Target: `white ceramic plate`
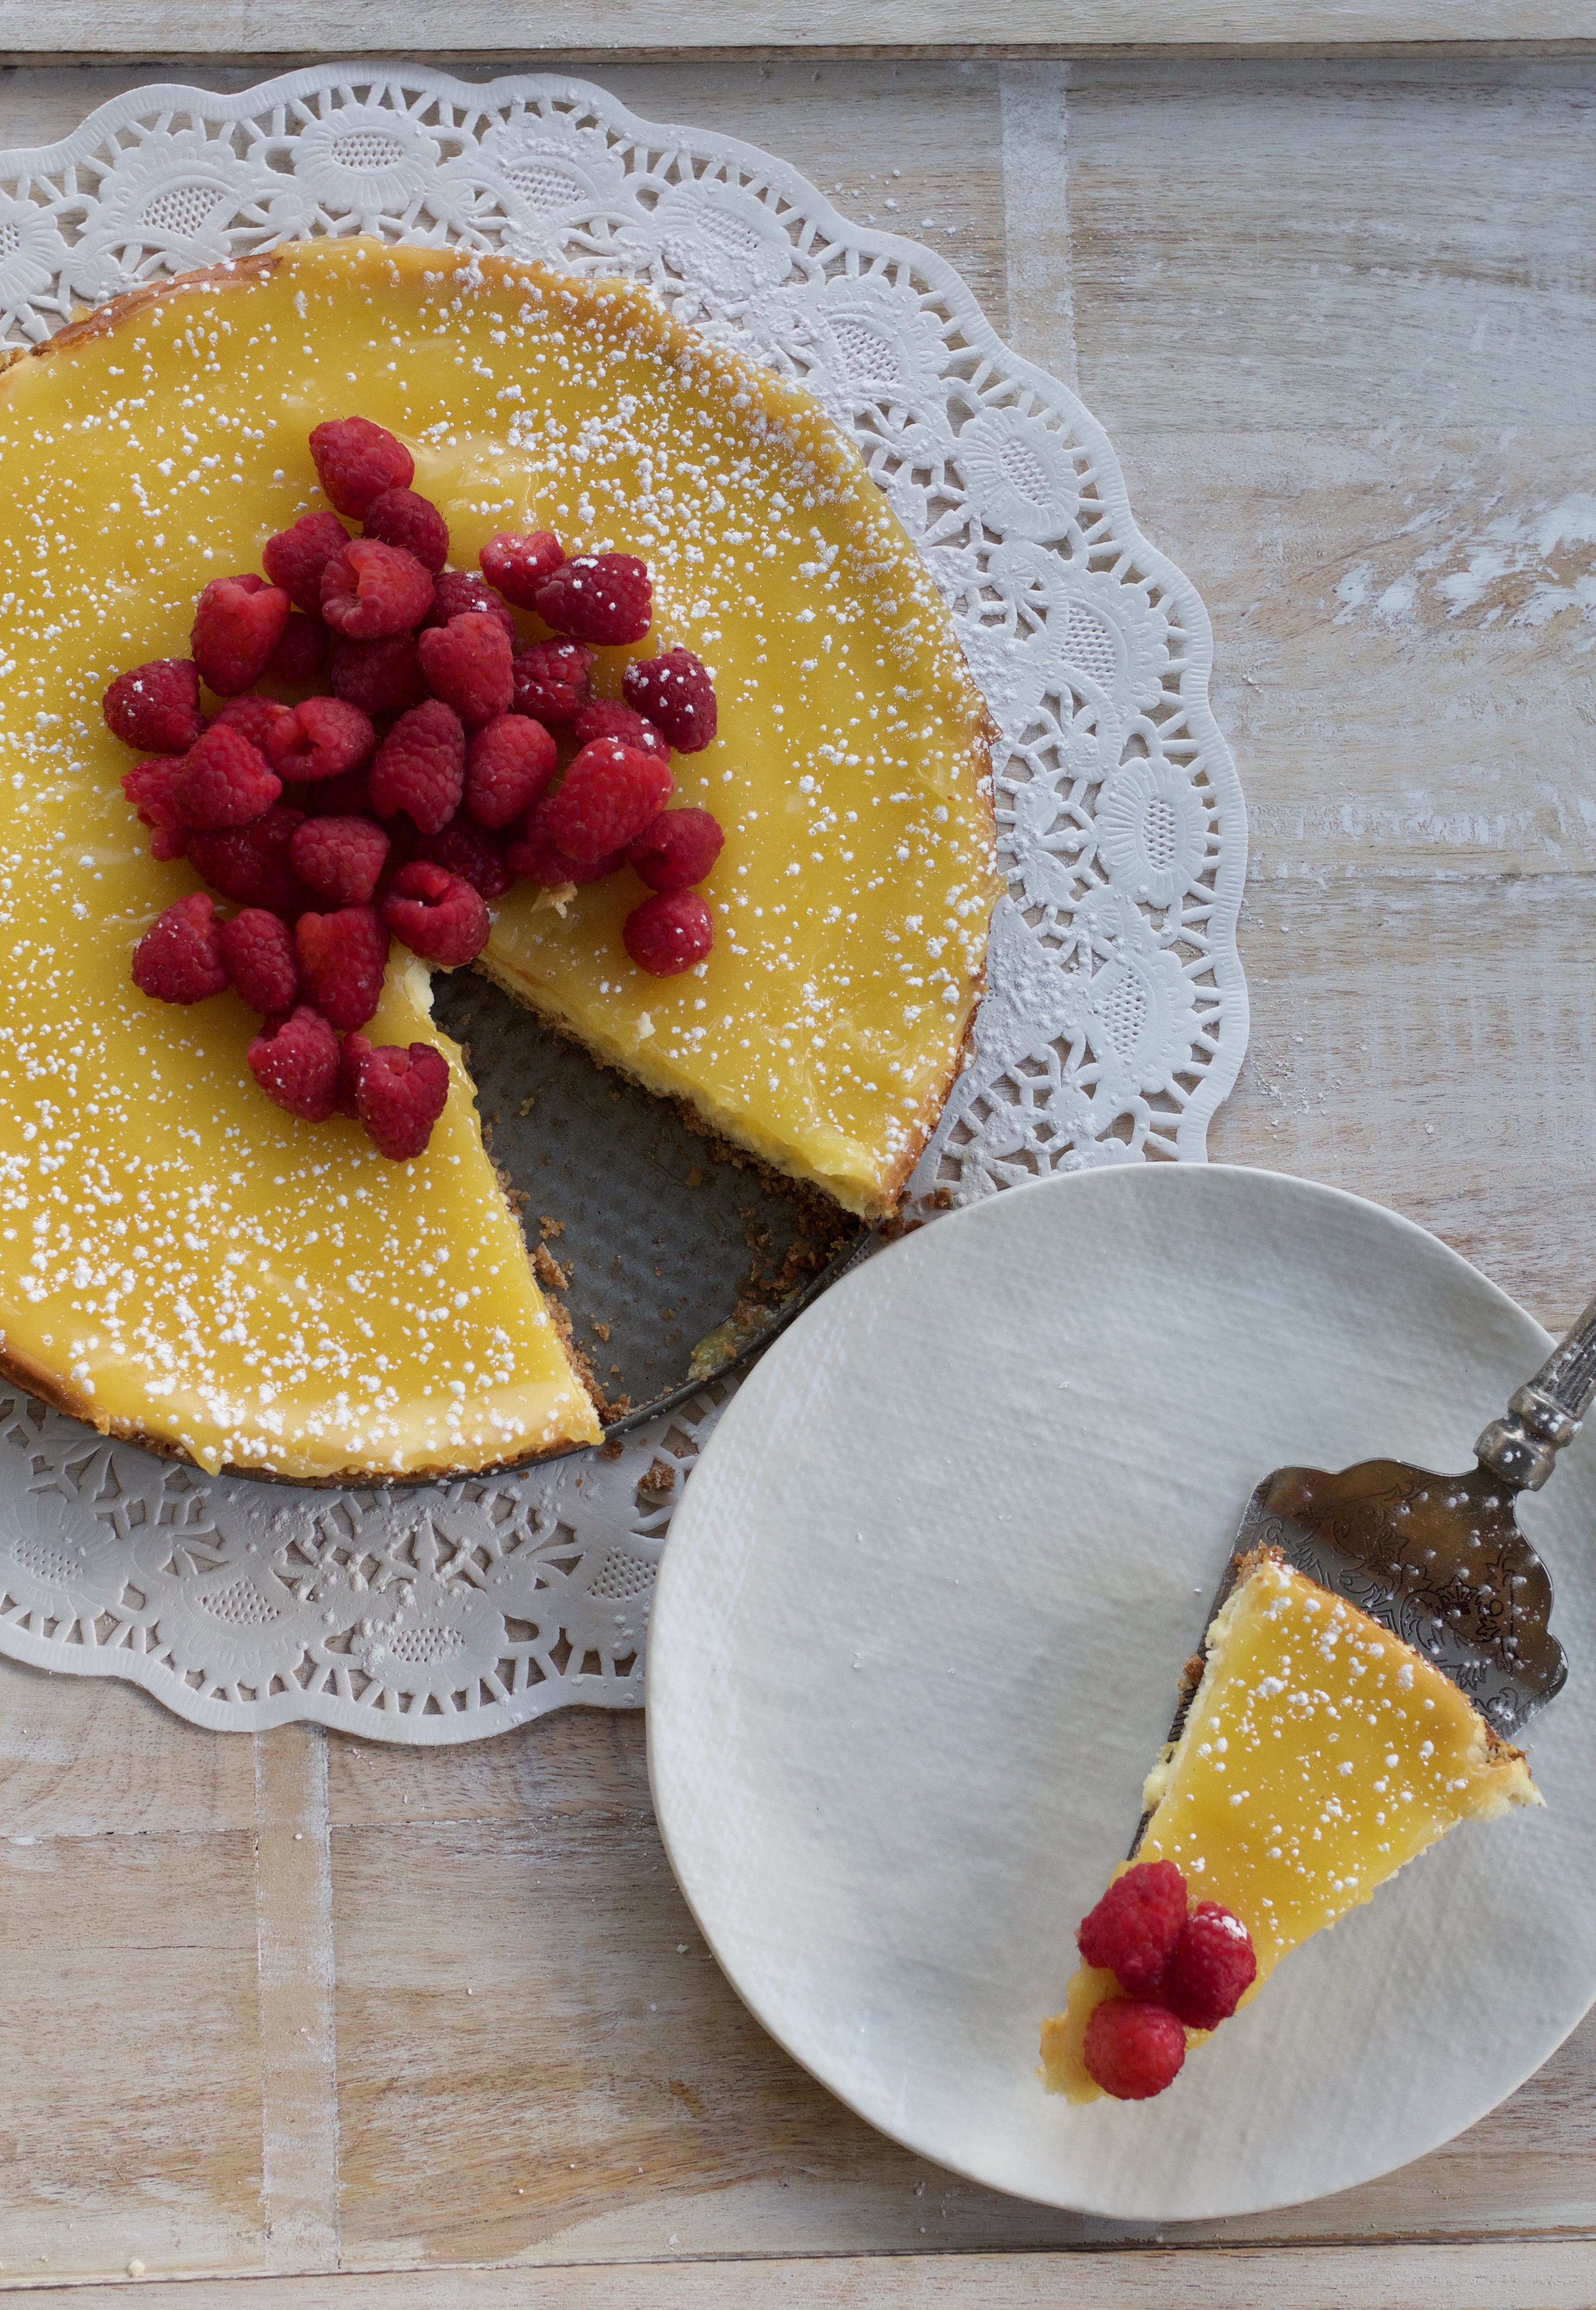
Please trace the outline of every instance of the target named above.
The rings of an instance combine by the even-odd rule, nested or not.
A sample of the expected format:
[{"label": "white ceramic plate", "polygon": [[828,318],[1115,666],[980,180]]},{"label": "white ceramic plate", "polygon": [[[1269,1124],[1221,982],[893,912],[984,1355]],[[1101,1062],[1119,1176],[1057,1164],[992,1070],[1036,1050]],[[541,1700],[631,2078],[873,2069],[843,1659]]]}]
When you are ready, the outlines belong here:
[{"label": "white ceramic plate", "polygon": [[1481,1275],[1423,1230],[1350,1195],[1262,1172],[1168,1166],[1097,1171],[1015,1190],[938,1221],[835,1288],[770,1350],[722,1420],[674,1520],[657,1592],[648,1662],[649,1757],[656,1809],[676,1876],[731,1982],[768,2029],[840,2098],[909,2148],[990,2186],[1105,2216],[1163,2219],[1244,2214],[1340,2191],[1418,2157],[1479,2119],[1544,2061],[1596,1998],[1596,1806],[1591,1792],[1596,1441],[1577,1442],[1522,1519],[1552,1566],[1571,1680],[1527,1741],[1548,1810],[1459,1829],[1339,1927],[1300,1950],[1157,2101],[1071,2108],[1036,2080],[1038,2021],[1062,2003],[1075,1929],[1133,1831],[1140,1791],[1247,1493],[1277,1463],[1339,1465],[1384,1454],[1462,1469],[1477,1433],[1546,1353],[1546,1334]]}]

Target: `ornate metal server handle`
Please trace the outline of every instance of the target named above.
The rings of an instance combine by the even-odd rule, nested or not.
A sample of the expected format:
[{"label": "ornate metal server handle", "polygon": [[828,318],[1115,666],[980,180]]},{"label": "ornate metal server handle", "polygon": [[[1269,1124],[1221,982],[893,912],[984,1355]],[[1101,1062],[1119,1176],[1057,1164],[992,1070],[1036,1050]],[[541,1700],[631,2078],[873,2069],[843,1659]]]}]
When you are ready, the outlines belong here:
[{"label": "ornate metal server handle", "polygon": [[1596,1393],[1596,1302],[1593,1298],[1535,1376],[1511,1395],[1507,1415],[1490,1423],[1474,1446],[1479,1462],[1516,1489],[1540,1489],[1552,1472],[1557,1452],[1573,1438]]}]

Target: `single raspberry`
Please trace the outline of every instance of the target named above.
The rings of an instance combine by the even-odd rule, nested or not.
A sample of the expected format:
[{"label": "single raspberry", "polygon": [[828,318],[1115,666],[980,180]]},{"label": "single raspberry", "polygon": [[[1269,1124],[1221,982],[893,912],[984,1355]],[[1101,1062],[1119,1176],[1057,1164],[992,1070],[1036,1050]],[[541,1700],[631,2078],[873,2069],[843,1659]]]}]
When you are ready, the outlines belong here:
[{"label": "single raspberry", "polygon": [[624,848],[591,862],[575,861],[559,848],[548,832],[546,820],[547,802],[533,806],[518,838],[511,841],[506,849],[506,864],[515,874],[522,875],[545,887],[557,888],[568,884],[582,885],[606,878],[627,864]]},{"label": "single raspberry", "polygon": [[1185,1925],[1187,1896],[1184,1877],[1174,1863],[1166,1860],[1135,1864],[1115,1880],[1082,1922],[1076,1939],[1085,1964],[1113,1969],[1122,1986],[1133,1996],[1150,1993],[1158,1984]]},{"label": "single raspberry", "polygon": [[369,772],[366,767],[308,785],[304,797],[308,813],[317,817],[374,816],[370,803]]},{"label": "single raspberry", "polygon": [[407,1051],[394,1046],[379,1046],[369,1051],[359,1067],[355,1093],[358,1115],[380,1153],[393,1160],[411,1159],[425,1151],[433,1127],[447,1104],[450,1079],[447,1062],[433,1046],[415,1041]]},{"label": "single raspberry", "polygon": [[1089,2076],[1112,2098],[1138,2100],[1151,2097],[1167,2089],[1179,2071],[1185,2057],[1185,2031],[1176,2016],[1162,2005],[1141,2000],[1110,1998],[1094,2009],[1084,2031],[1081,2059]]},{"label": "single raspberry", "polygon": [[298,1002],[299,977],[293,934],[278,915],[261,908],[245,908],[221,927],[221,951],[232,986],[247,1006],[267,1017],[286,1018]]},{"label": "single raspberry", "polygon": [[645,901],[626,918],[622,931],[623,942],[631,960],[642,969],[655,977],[674,976],[691,968],[708,955],[713,944],[713,923],[708,906],[695,890],[678,890],[658,893]]},{"label": "single raspberry", "polygon": [[340,635],[355,639],[382,638],[414,628],[432,599],[433,582],[429,574],[413,556],[374,539],[351,539],[326,565],[322,582],[321,614]]},{"label": "single raspberry", "polygon": [[339,638],[335,641],[329,673],[329,687],[334,697],[354,706],[374,719],[395,716],[421,702],[429,695],[413,635],[408,632],[367,641]]},{"label": "single raspberry", "polygon": [[381,905],[381,917],[386,928],[428,962],[452,968],[473,960],[486,943],[490,927],[485,902],[473,886],[433,862],[420,859],[401,869]]},{"label": "single raspberry", "polygon": [[103,695],[102,710],[107,725],[117,738],[142,751],[153,754],[186,753],[205,725],[199,707],[198,668],[188,659],[167,659],[146,664],[116,677]]},{"label": "single raspberry", "polygon": [[229,982],[212,899],[205,893],[195,893],[166,908],[147,931],[134,952],[132,964],[133,980],[145,994],[175,1003],[192,1004],[223,990]]},{"label": "single raspberry", "polygon": [[380,818],[405,811],[422,834],[438,832],[458,807],[464,781],[465,736],[459,716],[444,702],[430,699],[402,716],[379,747],[369,780],[372,805]]},{"label": "single raspberry", "polygon": [[535,590],[563,561],[566,556],[558,538],[553,533],[533,532],[524,534],[502,533],[491,538],[482,549],[479,559],[483,574],[495,589],[509,602],[524,609],[534,608]]},{"label": "single raspberry", "polygon": [[348,534],[334,514],[325,509],[304,516],[289,529],[270,538],[262,550],[262,564],[272,584],[287,591],[297,609],[319,619],[322,577],[327,562],[348,544]]},{"label": "single raspberry", "polygon": [[250,689],[264,673],[282,635],[291,606],[288,594],[282,588],[267,586],[258,576],[247,575],[210,581],[200,594],[191,634],[191,650],[202,681],[217,696],[232,697]]},{"label": "single raspberry", "polygon": [[357,416],[319,423],[309,435],[309,447],[324,491],[338,513],[361,519],[373,500],[386,491],[408,488],[414,475],[414,461],[409,450],[393,434],[369,420]]},{"label": "single raspberry", "polygon": [[160,831],[171,831],[179,828],[172,790],[184,768],[184,757],[158,756],[143,760],[123,774],[120,784],[127,800],[134,805],[142,823]]},{"label": "single raspberry", "polygon": [[421,621],[422,630],[445,627],[456,616],[477,613],[488,615],[499,625],[514,646],[516,637],[514,618],[504,602],[481,577],[473,572],[445,571],[435,582],[432,607]]},{"label": "single raspberry", "polygon": [[309,683],[320,674],[326,656],[329,630],[319,615],[306,615],[296,612],[291,614],[263,676],[288,686]]},{"label": "single raspberry", "polygon": [[336,1112],[351,1118],[358,1117],[358,1088],[360,1072],[373,1048],[369,1039],[357,1031],[351,1031],[344,1037],[342,1047],[335,1102]]},{"label": "single raspberry", "polygon": [[189,838],[188,855],[196,871],[216,890],[234,903],[291,916],[299,914],[309,903],[309,896],[288,864],[292,834],[305,814],[291,807],[274,806],[250,825],[219,832],[196,833]]},{"label": "single raspberry", "polygon": [[377,737],[369,716],[338,699],[317,696],[304,700],[273,725],[265,747],[269,761],[283,780],[317,782],[360,769],[375,751]]},{"label": "single raspberry", "polygon": [[389,944],[388,934],[373,907],[360,905],[325,913],[305,912],[294,925],[300,982],[307,996],[332,1026],[343,1030],[361,1027],[374,1014],[380,999]]},{"label": "single raspberry", "polygon": [[309,817],[296,830],[290,847],[291,864],[317,900],[338,908],[365,905],[371,900],[388,854],[389,838],[373,819],[363,817]]},{"label": "single raspberry", "polygon": [[525,716],[507,713],[493,718],[475,732],[469,743],[462,806],[479,825],[497,829],[509,825],[542,795],[556,772],[557,752],[554,740],[544,726]]},{"label": "single raspberry", "polygon": [[625,847],[658,814],[673,786],[670,769],[661,758],[607,739],[584,748],[573,760],[559,789],[547,804],[547,830],[557,847],[572,857],[591,860]]},{"label": "single raspberry", "polygon": [[564,563],[536,589],[533,606],[553,630],[596,645],[620,645],[643,639],[651,623],[651,582],[646,566],[634,556],[618,552],[578,555]]},{"label": "single raspberry", "polygon": [[1189,2028],[1210,2031],[1234,2013],[1242,1996],[1257,1975],[1255,1952],[1247,1928],[1232,1912],[1215,1902],[1198,1902],[1188,1918],[1158,1988],[1157,1996]]},{"label": "single raspberry", "polygon": [[656,891],[672,891],[703,881],[710,873],[724,846],[724,832],[711,813],[696,807],[661,812],[628,847],[628,860],[643,881]]},{"label": "single raspberry", "polygon": [[493,718],[508,714],[514,694],[511,643],[493,620],[469,613],[455,617],[443,628],[421,630],[417,638],[422,669],[432,693],[455,709],[468,730],[474,730]]},{"label": "single raspberry", "polygon": [[247,1062],[260,1088],[281,1107],[305,1121],[322,1122],[334,1113],[341,1058],[339,1041],[328,1021],[313,1007],[302,1004],[273,1030],[256,1035],[247,1049]]},{"label": "single raspberry", "polygon": [[386,490],[369,502],[363,518],[364,535],[409,553],[435,577],[443,570],[449,555],[449,534],[444,517],[433,504],[407,487]]},{"label": "single raspberry", "polygon": [[710,743],[717,731],[717,704],[709,672],[694,654],[678,646],[656,658],[629,662],[622,675],[622,690],[628,703],[658,726],[673,748],[681,752],[697,751]]},{"label": "single raspberry", "polygon": [[281,795],[282,782],[270,769],[263,754],[237,730],[219,724],[205,731],[190,750],[171,790],[178,821],[199,832],[245,825],[260,817]]},{"label": "single raspberry", "polygon": [[282,703],[250,692],[230,699],[219,709],[210,726],[231,727],[269,760],[268,741],[273,728],[290,715],[291,709]]},{"label": "single raspberry", "polygon": [[515,656],[513,710],[552,727],[571,723],[588,699],[592,650],[584,644],[565,639],[533,645]]},{"label": "single raspberry", "polygon": [[612,699],[592,699],[574,716],[573,734],[581,747],[604,738],[611,738],[668,760],[669,747],[662,732],[630,707]]},{"label": "single raspberry", "polygon": [[471,885],[490,904],[499,900],[512,886],[516,877],[507,864],[503,839],[463,816],[457,816],[438,833],[423,840],[421,855]]}]

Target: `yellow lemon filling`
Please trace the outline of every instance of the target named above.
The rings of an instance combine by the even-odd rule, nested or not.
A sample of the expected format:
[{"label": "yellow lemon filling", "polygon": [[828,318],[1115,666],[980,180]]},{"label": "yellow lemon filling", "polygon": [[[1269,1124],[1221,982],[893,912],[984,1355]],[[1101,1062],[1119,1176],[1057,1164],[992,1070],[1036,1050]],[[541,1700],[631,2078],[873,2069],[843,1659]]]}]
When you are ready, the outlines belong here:
[{"label": "yellow lemon filling", "polygon": [[[0,1026],[0,1358],[15,1376],[101,1428],[222,1465],[306,1479],[483,1467],[598,1437],[594,1411],[559,1343],[482,1146],[469,1081],[428,1016],[424,972],[395,966],[373,1038],[434,1040],[451,1059],[452,1096],[425,1157],[388,1164],[351,1123],[302,1125],[273,1108],[248,1079],[243,1052],[257,1022],[230,994],[185,1011],[144,999],[129,981],[130,954],[156,913],[198,885],[186,864],[157,864],[118,781],[133,758],[103,728],[99,699],[114,674],[152,658],[186,656],[195,597],[212,577],[258,569],[263,542],[323,502],[307,439],[322,417],[363,413],[401,435],[467,569],[497,530],[550,525],[570,550],[628,549],[650,561],[656,609],[643,656],[686,644],[716,673],[721,734],[702,754],[677,758],[678,799],[712,808],[728,838],[707,890],[717,942],[695,973],[652,980],[629,964],[619,926],[646,892],[629,873],[555,906],[521,884],[499,908],[484,968],[655,1090],[682,1095],[728,1134],[863,1213],[889,1208],[940,1109],[980,986],[994,882],[984,713],[934,586],[860,461],[811,401],[671,322],[643,291],[454,252],[324,239],[126,298],[0,373],[0,777],[10,805],[0,845],[0,909],[9,963]],[[600,653],[599,687],[615,695],[627,651]]]},{"label": "yellow lemon filling", "polygon": [[[1191,1898],[1221,1903],[1248,1927],[1259,1967],[1249,2001],[1285,1954],[1349,1912],[1462,1819],[1491,1819],[1515,1805],[1541,1803],[1523,1755],[1496,1736],[1463,1693],[1423,1656],[1363,1613],[1266,1552],[1237,1585],[1208,1631],[1206,1667],[1179,1739],[1153,1768],[1143,1789],[1149,1818],[1135,1862],[1173,1861],[1185,1875]],[[1043,2071],[1047,2089],[1086,2102],[1100,2093],[1081,2065],[1080,2044],[1092,2010],[1118,1987],[1111,1971],[1080,1967],[1068,1985],[1066,2010],[1043,2023]]]}]

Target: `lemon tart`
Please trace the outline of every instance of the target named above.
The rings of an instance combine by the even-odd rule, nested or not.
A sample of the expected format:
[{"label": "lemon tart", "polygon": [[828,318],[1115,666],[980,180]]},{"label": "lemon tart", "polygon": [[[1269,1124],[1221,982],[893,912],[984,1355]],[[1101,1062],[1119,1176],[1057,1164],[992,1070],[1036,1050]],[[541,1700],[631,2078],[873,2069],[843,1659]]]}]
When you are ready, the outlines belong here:
[{"label": "lemon tart", "polygon": [[[1195,1898],[1220,1905],[1247,1929],[1257,1975],[1240,2002],[1254,1997],[1277,1963],[1313,1934],[1332,1925],[1460,1821],[1493,1819],[1516,1806],[1541,1803],[1522,1752],[1499,1739],[1456,1684],[1392,1632],[1267,1550],[1257,1552],[1208,1631],[1202,1676],[1179,1735],[1148,1776],[1136,1863],[1174,1863]],[[1083,2038],[1095,2010],[1121,1991],[1115,1972],[1084,1964],[1068,1984],[1065,2010],[1042,2024],[1044,2083],[1079,2103],[1098,2098],[1100,2089],[1082,2062]],[[1188,2045],[1212,2033],[1188,2029]]]},{"label": "lemon tart", "polygon": [[13,1377],[96,1426],[199,1462],[309,1481],[475,1470],[598,1438],[598,1418],[542,1301],[487,1154],[460,1054],[430,1023],[427,971],[395,962],[370,1038],[437,1044],[450,1064],[449,1101],[424,1157],[388,1164],[343,1120],[305,1130],[253,1090],[242,1060],[255,1021],[231,994],[185,1011],[145,1002],[129,980],[129,957],[153,916],[198,886],[189,864],[150,857],[97,700],[126,666],[185,652],[196,595],[216,574],[256,567],[265,541],[324,504],[307,444],[317,421],[353,406],[402,438],[449,530],[454,566],[471,569],[490,538],[536,517],[578,551],[646,552],[655,583],[653,632],[639,650],[597,653],[612,696],[628,657],[688,646],[715,670],[720,733],[682,767],[681,799],[712,809],[727,838],[706,888],[715,949],[694,970],[664,982],[633,966],[619,935],[629,894],[600,882],[553,902],[523,883],[503,899],[479,968],[652,1090],[684,1099],[726,1137],[862,1215],[889,1211],[941,1109],[980,988],[995,882],[985,717],[935,586],[857,456],[808,397],[673,323],[643,291],[463,253],[323,239],[138,292],[101,309],[0,372],[0,541],[6,567],[0,761],[11,803],[0,873],[9,968],[0,1038],[0,1353]]}]

